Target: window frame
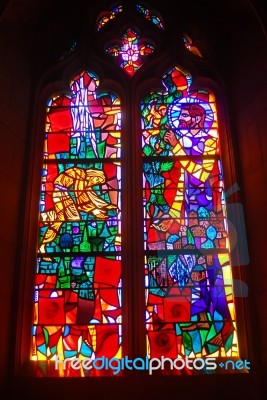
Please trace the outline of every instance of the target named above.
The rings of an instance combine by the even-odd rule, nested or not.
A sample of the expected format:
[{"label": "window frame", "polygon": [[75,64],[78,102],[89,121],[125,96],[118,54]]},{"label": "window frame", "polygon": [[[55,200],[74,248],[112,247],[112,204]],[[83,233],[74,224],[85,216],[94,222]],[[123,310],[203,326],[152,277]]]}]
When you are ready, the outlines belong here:
[{"label": "window frame", "polygon": [[[165,32],[158,32],[157,28],[148,29],[147,25],[135,16],[134,23],[138,25],[139,31],[143,28],[146,36],[159,43],[159,52],[143,65],[132,78],[128,76],[111,59],[107,59],[92,48],[87,52],[88,41],[86,39],[80,53],[76,53],[51,68],[38,83],[32,103],[32,122],[29,131],[30,142],[27,170],[24,181],[26,189],[25,201],[23,205],[24,215],[21,219],[23,228],[21,246],[19,250],[19,289],[16,295],[17,309],[13,368],[15,372],[35,376],[33,362],[29,362],[29,350],[31,346],[32,304],[36,256],[36,245],[38,234],[38,213],[40,180],[43,158],[43,138],[46,104],[47,99],[54,93],[69,92],[68,82],[71,77],[84,68],[97,74],[101,80],[99,90],[108,90],[116,93],[120,98],[123,112],[127,117],[122,119],[122,163],[126,165],[122,170],[123,201],[126,216],[123,220],[122,234],[126,242],[126,247],[122,252],[123,264],[127,268],[122,268],[123,286],[123,324],[125,331],[125,354],[132,358],[145,356],[145,326],[144,322],[145,304],[143,257],[144,253],[142,235],[137,233],[143,232],[143,214],[142,201],[136,207],[136,199],[142,200],[141,114],[140,105],[143,98],[150,90],[163,90],[161,79],[165,72],[174,64],[180,65],[192,74],[193,82],[192,87],[210,90],[214,94],[217,106],[218,124],[225,188],[230,188],[237,180],[234,151],[231,135],[231,130],[227,100],[227,90],[218,72],[184,48],[181,35],[174,52],[175,38],[164,47],[159,39],[160,35],[165,36]],[[240,353],[240,359],[248,358],[253,355],[249,350],[251,338],[248,315],[248,302],[246,298],[236,297],[237,329]],[[233,278],[246,282],[246,273],[242,265],[232,268]],[[240,193],[235,192],[228,201],[232,203],[240,203]],[[100,49],[107,37],[104,31],[96,40]],[[124,288],[124,282],[131,282],[130,287],[126,283]],[[134,229],[130,221],[135,221]],[[135,171],[136,180],[131,171]]]}]

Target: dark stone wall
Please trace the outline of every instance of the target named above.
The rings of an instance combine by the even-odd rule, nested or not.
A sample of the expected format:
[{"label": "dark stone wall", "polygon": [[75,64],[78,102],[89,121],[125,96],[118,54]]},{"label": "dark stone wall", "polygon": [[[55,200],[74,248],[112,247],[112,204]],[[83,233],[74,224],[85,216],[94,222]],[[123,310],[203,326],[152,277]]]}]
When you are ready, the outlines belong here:
[{"label": "dark stone wall", "polygon": [[[267,369],[267,344],[266,340],[267,314],[265,307],[267,303],[267,283],[266,239],[267,214],[265,208],[267,200],[267,55],[266,16],[264,6],[260,1],[215,1],[202,0],[176,5],[180,21],[176,21],[170,1],[156,1],[152,3],[174,30],[178,23],[197,40],[207,59],[220,74],[226,97],[226,112],[235,167],[234,178],[240,189],[229,202],[241,202],[244,211],[249,258],[240,269],[248,288],[246,303],[248,319],[241,327],[248,330],[248,345],[255,373],[250,376],[241,375],[213,377],[203,386],[203,380],[186,380],[179,382],[172,379],[163,383],[158,379],[150,380],[140,376],[120,381],[116,379],[101,388],[104,397],[117,398],[161,398],[165,396],[178,398],[188,392],[186,398],[207,397],[226,398],[247,399],[260,399],[265,385],[264,373]],[[0,299],[1,318],[0,339],[0,381],[4,398],[9,400],[12,394],[22,399],[30,399],[34,392],[40,392],[36,398],[57,398],[49,393],[57,393],[60,398],[69,399],[76,395],[86,394],[86,398],[92,397],[90,390],[98,398],[99,383],[58,382],[44,379],[40,381],[33,378],[14,378],[13,367],[17,356],[14,342],[18,306],[26,279],[26,273],[20,273],[21,258],[25,251],[25,220],[22,215],[30,208],[25,202],[29,196],[29,185],[33,171],[29,170],[34,131],[33,123],[37,88],[46,68],[50,68],[57,56],[59,49],[65,50],[71,40],[64,17],[70,22],[72,15],[70,6],[65,9],[62,0],[41,2],[30,0],[25,1],[11,0],[2,4],[0,19],[0,181],[0,227],[1,280]],[[93,22],[99,11],[106,8],[108,1],[100,1],[90,5],[90,18]],[[75,18],[74,28],[79,35],[78,13],[80,4],[88,8],[88,2],[77,0],[73,6]],[[58,19],[61,33],[56,32],[55,15]],[[82,10],[81,18],[85,17]]]}]

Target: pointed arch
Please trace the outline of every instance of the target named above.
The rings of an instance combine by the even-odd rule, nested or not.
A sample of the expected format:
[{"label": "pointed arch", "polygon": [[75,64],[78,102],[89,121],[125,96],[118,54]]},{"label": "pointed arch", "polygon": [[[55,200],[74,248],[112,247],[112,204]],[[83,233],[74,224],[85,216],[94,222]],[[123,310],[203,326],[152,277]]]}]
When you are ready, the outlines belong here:
[{"label": "pointed arch", "polygon": [[[56,357],[71,358],[99,357],[103,354],[112,358],[121,356],[121,285],[121,108],[120,99],[114,93],[98,91],[99,79],[92,71],[83,70],[71,79],[70,84],[71,95],[59,93],[48,99],[47,104],[43,152],[43,160],[39,207],[39,242],[36,263],[34,312],[33,322],[32,360],[55,360]],[[59,371],[64,375],[72,376],[73,372],[68,369]]]},{"label": "pointed arch", "polygon": [[142,126],[143,181],[145,274],[147,343],[147,353],[151,358],[164,356],[174,359],[178,357],[235,357],[239,356],[236,328],[232,275],[230,261],[229,235],[226,208],[216,105],[214,94],[210,91],[195,88],[191,90],[192,77],[178,66],[173,66],[163,77],[164,92],[150,92],[141,102]]}]

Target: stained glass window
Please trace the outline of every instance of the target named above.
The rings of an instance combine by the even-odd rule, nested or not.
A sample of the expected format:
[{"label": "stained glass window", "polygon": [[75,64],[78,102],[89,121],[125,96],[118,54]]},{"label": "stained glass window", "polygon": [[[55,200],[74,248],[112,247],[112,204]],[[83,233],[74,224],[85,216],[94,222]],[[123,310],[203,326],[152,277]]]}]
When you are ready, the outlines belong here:
[{"label": "stained glass window", "polygon": [[[121,175],[121,110],[120,99],[113,93],[98,91],[99,81],[97,76],[90,71],[83,70],[70,81],[71,94],[58,94],[50,98],[47,104],[42,173],[39,220],[39,246],[36,265],[34,314],[32,352],[32,360],[54,360],[57,355],[63,358],[76,357],[80,359],[87,357],[95,358],[105,354],[106,357],[120,357],[122,340],[121,315]],[[70,375],[78,372],[72,369]]]},{"label": "stained glass window", "polygon": [[124,35],[122,39],[122,45],[112,45],[108,46],[106,50],[107,54],[118,57],[120,66],[128,75],[133,76],[137,70],[141,67],[144,57],[153,53],[154,51],[154,46],[149,43],[140,42],[137,34],[133,29],[129,28]]},{"label": "stained glass window", "polygon": [[229,258],[229,248],[227,220],[215,97],[211,92],[202,90],[191,90],[192,77],[176,66],[166,73],[162,81],[166,90],[162,92],[152,92],[144,98],[141,105],[142,119],[144,240],[145,266],[147,354],[151,357],[202,357],[206,356],[221,357],[231,357],[238,356],[238,349],[231,269]]},{"label": "stained glass window", "polygon": [[142,14],[145,18],[147,20],[151,22],[156,25],[159,29],[164,30],[164,24],[163,20],[155,10],[152,10],[148,8],[143,5],[139,4],[138,3],[136,7],[138,12]]},{"label": "stained glass window", "polygon": [[[176,64],[162,76],[163,91],[149,88],[141,103],[141,124],[136,131],[136,121],[140,124],[140,115],[135,115],[130,99],[123,115],[120,99],[115,93],[100,89],[99,79],[94,71],[83,69],[69,80],[69,92],[58,92],[49,98],[46,105],[42,170],[39,205],[38,247],[36,256],[31,359],[45,365],[46,371],[41,372],[42,377],[48,375],[49,361],[53,361],[52,373],[61,376],[114,376],[113,368],[75,368],[58,360],[93,360],[101,358],[124,361],[125,351],[142,353],[146,360],[166,358],[175,359],[215,357],[228,359],[239,356],[226,207],[216,100],[211,90],[194,88],[192,76]],[[142,31],[129,27],[114,45],[110,39],[101,49],[110,55],[116,57],[120,67],[129,77],[133,77],[143,64],[156,49],[157,39],[152,42],[142,36]],[[135,10],[162,30],[163,22],[157,13],[139,4]],[[123,10],[119,6],[100,14],[97,20],[98,31]],[[122,119],[134,122],[124,133],[124,160],[121,156]],[[133,174],[131,179],[125,174],[128,189],[122,188],[121,168]],[[135,208],[143,211],[143,218],[130,220]],[[131,294],[145,292],[142,306]],[[137,73],[135,87],[128,82],[134,98],[139,89]],[[192,40],[185,34],[184,41],[188,50],[193,51]],[[132,338],[134,329],[143,333],[143,338]],[[142,183],[138,178],[135,167],[142,169]],[[124,208],[122,198],[133,195]],[[122,215],[127,226],[122,236]],[[111,58],[107,57],[107,63],[102,69],[110,68]],[[127,299],[123,303],[125,313],[122,318],[122,298]],[[140,269],[144,278],[140,288]],[[140,319],[145,307],[145,318]],[[194,372],[185,368],[183,372],[190,373]],[[130,327],[123,325],[128,320]],[[142,190],[139,197],[137,188]],[[144,240],[140,243],[140,234]]]},{"label": "stained glass window", "polygon": [[78,41],[74,40],[71,45],[61,56],[59,60],[60,61],[64,60],[65,59],[75,51],[77,47],[77,42]]},{"label": "stained glass window", "polygon": [[116,18],[117,15],[122,12],[122,5],[118,5],[110,10],[104,11],[101,13],[97,20],[96,26],[96,30],[98,31],[103,28],[104,25],[108,22]]},{"label": "stained glass window", "polygon": [[184,34],[183,39],[185,46],[187,49],[187,50],[201,58],[203,57],[202,54],[196,45],[194,45],[190,36],[185,33]]}]

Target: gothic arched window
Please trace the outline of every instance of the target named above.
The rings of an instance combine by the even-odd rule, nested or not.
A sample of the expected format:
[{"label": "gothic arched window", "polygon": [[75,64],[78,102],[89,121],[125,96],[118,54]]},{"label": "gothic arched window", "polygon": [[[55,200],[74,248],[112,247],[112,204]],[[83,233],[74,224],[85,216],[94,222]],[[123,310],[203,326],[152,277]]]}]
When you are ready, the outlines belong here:
[{"label": "gothic arched window", "polygon": [[[205,55],[190,50],[181,31],[176,51],[164,38],[167,27],[159,13],[138,2],[133,8],[120,4],[100,13],[97,19],[93,39],[97,44],[97,54],[86,46],[79,52],[79,42],[60,62],[59,69],[77,71],[68,74],[68,88],[51,93],[46,102],[45,131],[43,142],[41,188],[39,202],[39,227],[36,260],[31,359],[46,366],[44,375],[57,372],[61,376],[96,376],[123,375],[126,369],[125,357],[131,358],[135,370],[148,368],[146,362],[154,361],[154,369],[164,374],[182,374],[219,373],[226,360],[238,360],[240,355],[236,322],[238,318],[233,290],[230,242],[225,195],[224,166],[221,146],[226,129],[218,111],[220,100],[198,71]],[[168,359],[162,369],[157,362],[163,358]],[[213,365],[205,361],[213,357]]]},{"label": "gothic arched window", "polygon": [[70,81],[71,94],[53,96],[48,102],[47,106],[40,206],[40,219],[39,242],[35,288],[35,309],[33,333],[33,359],[42,360],[49,360],[61,353],[64,358],[101,356],[119,357],[121,353],[121,173],[121,107],[119,98],[111,93],[103,92],[98,94],[99,80],[94,73],[83,70]]},{"label": "gothic arched window", "polygon": [[148,356],[153,357],[183,357],[226,356],[233,357],[238,356],[234,303],[229,253],[228,230],[221,158],[220,153],[217,115],[215,98],[211,92],[198,89],[191,90],[192,77],[176,65],[163,76],[164,92],[151,92],[142,102],[143,195],[144,213],[144,239],[146,287]]}]

